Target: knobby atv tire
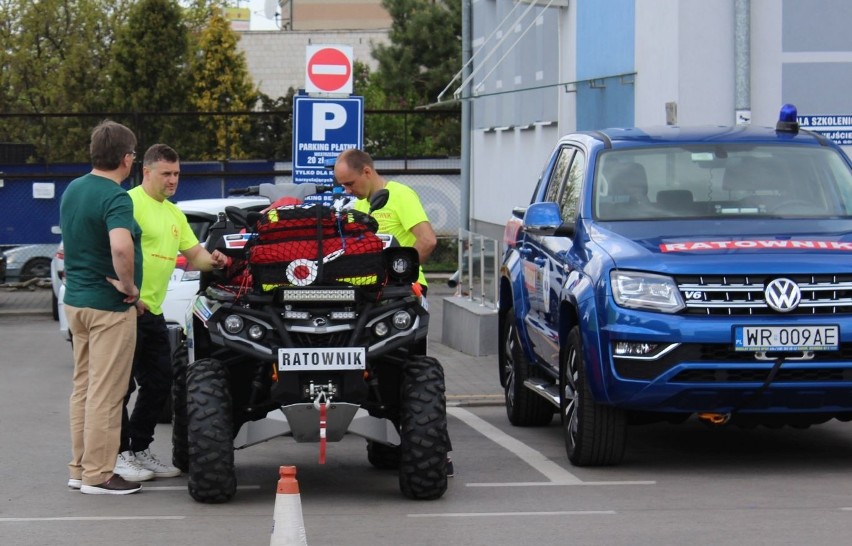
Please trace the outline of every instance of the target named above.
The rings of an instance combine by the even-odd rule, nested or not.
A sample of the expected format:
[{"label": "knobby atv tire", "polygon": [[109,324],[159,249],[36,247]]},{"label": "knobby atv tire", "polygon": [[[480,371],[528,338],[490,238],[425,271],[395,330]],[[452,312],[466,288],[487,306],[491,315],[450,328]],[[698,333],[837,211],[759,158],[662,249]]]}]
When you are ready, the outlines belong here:
[{"label": "knobby atv tire", "polygon": [[401,389],[400,428],[400,448],[399,482],[402,493],[408,498],[418,500],[428,500],[440,498],[447,490],[447,467],[446,463],[449,441],[447,426],[444,372],[439,362],[434,358],[423,356],[413,356],[404,364]]},{"label": "knobby atv tire", "polygon": [[525,380],[531,377],[531,364],[524,354],[514,316],[514,310],[511,306],[506,312],[502,321],[499,342],[499,359],[501,382],[504,387],[505,405],[508,419],[512,425],[525,427],[544,426],[551,422],[555,408],[543,397],[535,393],[524,385]]},{"label": "knobby atv tire", "polygon": [[391,446],[368,440],[367,447],[368,460],[373,467],[382,470],[392,470],[399,469],[400,465],[400,450],[399,446]]},{"label": "knobby atv tire", "polygon": [[172,443],[173,448],[172,457],[172,464],[185,474],[188,470],[187,412],[186,403],[187,399],[186,386],[186,378],[188,362],[188,354],[186,342],[182,342],[175,351],[173,358],[172,402],[173,412]]},{"label": "knobby atv tire", "polygon": [[567,347],[563,354],[563,360],[560,366],[560,396],[561,410],[567,456],[571,463],[577,466],[592,466],[615,465],[622,461],[626,446],[627,426],[626,414],[623,410],[596,402],[589,387],[583,354],[579,327],[574,327],[569,334]]},{"label": "knobby atv tire", "polygon": [[236,493],[236,481],[234,461],[232,400],[229,387],[227,370],[222,362],[216,359],[202,359],[190,364],[187,373],[188,459],[188,487],[190,495],[197,501],[208,503],[220,503],[229,501]]}]

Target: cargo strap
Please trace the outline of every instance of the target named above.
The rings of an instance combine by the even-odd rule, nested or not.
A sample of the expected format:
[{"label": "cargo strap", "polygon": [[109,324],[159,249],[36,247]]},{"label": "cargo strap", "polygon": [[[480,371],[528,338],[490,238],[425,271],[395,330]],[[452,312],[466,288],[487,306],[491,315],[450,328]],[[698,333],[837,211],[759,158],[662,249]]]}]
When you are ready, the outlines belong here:
[{"label": "cargo strap", "polygon": [[326,460],[326,455],[327,437],[326,433],[327,421],[327,408],[331,398],[325,393],[327,392],[321,390],[314,401],[314,405],[319,411],[319,464],[325,464]]}]

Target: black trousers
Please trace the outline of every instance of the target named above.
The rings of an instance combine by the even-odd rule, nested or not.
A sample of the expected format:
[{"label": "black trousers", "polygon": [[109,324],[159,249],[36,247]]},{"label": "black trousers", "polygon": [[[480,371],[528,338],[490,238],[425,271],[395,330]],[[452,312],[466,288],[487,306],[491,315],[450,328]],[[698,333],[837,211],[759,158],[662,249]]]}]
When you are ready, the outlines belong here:
[{"label": "black trousers", "polygon": [[[172,376],[170,347],[166,323],[163,316],[146,312],[137,319],[137,339],[131,376],[123,409],[120,451],[142,451],[148,448],[154,437],[154,431],[163,407],[170,393]],[[128,402],[138,385],[138,392],[132,414],[128,415]]]}]

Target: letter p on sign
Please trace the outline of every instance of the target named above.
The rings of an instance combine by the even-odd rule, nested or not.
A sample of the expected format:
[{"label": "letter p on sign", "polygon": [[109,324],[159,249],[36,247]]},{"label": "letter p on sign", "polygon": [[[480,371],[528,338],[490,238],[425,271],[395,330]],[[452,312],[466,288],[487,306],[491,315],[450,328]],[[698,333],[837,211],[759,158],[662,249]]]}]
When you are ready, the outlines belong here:
[{"label": "letter p on sign", "polygon": [[325,102],[313,104],[312,113],[312,126],[311,130],[312,134],[311,139],[314,141],[326,141],[326,131],[339,129],[345,125],[347,120],[347,113],[344,107],[337,103]]}]

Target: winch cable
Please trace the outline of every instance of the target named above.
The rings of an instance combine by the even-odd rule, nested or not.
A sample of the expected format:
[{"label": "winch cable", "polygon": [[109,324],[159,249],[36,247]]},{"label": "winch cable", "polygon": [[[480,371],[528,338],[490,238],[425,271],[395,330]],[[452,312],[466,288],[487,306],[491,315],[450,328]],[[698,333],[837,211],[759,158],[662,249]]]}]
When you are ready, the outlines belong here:
[{"label": "winch cable", "polygon": [[728,423],[733,416],[739,411],[752,405],[764,394],[776,377],[782,365],[785,361],[785,357],[779,357],[774,363],[762,385],[750,396],[736,405],[728,412],[724,414],[719,414],[707,412],[698,413],[699,418],[715,425],[722,425]]}]

